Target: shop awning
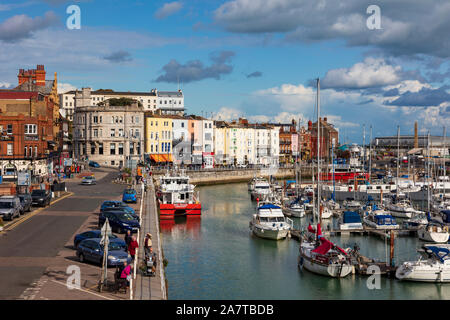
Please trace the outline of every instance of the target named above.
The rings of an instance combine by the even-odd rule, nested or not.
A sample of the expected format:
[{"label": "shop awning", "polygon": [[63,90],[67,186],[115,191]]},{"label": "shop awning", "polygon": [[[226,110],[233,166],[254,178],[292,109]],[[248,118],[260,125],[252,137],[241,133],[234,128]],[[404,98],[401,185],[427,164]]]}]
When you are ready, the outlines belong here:
[{"label": "shop awning", "polygon": [[173,162],[173,159],[172,154],[151,154],[150,157],[151,161],[158,162]]}]

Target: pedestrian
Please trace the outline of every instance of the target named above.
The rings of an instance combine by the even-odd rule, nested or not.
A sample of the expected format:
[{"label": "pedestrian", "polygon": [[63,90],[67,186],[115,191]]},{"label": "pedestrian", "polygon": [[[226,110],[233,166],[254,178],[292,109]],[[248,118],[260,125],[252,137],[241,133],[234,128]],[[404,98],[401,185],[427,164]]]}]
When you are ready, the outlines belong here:
[{"label": "pedestrian", "polygon": [[121,273],[120,279],[126,279],[127,283],[127,287],[129,287],[131,278],[131,265],[128,265],[126,260],[123,264],[124,266],[124,267]]},{"label": "pedestrian", "polygon": [[132,236],[131,241],[128,247],[128,250],[131,257],[132,261],[134,261],[136,253],[136,249],[139,248],[138,242],[136,241],[136,237],[134,236]]},{"label": "pedestrian", "polygon": [[144,243],[144,248],[145,256],[148,257],[150,256],[150,250],[152,247],[152,235],[149,233],[147,233],[146,236]]},{"label": "pedestrian", "polygon": [[127,247],[128,247],[131,241],[131,231],[129,230],[127,230],[124,240],[125,240]]},{"label": "pedestrian", "polygon": [[155,274],[157,265],[157,258],[156,253],[154,253],[152,248],[150,248],[150,256],[152,257],[153,265],[152,270],[153,274]]}]

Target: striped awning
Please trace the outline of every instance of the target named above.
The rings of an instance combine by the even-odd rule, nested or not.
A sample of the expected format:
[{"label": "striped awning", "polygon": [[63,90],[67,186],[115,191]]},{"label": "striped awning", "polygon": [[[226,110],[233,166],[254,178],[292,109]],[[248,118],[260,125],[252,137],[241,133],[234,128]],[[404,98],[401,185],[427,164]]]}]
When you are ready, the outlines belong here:
[{"label": "striped awning", "polygon": [[155,162],[173,162],[173,159],[172,154],[151,154],[150,157],[151,160]]}]

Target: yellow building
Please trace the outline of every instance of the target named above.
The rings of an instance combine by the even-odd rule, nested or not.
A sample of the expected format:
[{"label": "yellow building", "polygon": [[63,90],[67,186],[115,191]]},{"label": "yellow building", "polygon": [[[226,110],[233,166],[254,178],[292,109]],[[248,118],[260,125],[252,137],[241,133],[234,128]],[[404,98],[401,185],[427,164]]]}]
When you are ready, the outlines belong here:
[{"label": "yellow building", "polygon": [[167,162],[173,162],[172,151],[172,141],[173,139],[172,134],[173,122],[172,118],[159,115],[154,115],[146,112],[145,117],[145,154],[148,155],[151,161],[156,163]]}]

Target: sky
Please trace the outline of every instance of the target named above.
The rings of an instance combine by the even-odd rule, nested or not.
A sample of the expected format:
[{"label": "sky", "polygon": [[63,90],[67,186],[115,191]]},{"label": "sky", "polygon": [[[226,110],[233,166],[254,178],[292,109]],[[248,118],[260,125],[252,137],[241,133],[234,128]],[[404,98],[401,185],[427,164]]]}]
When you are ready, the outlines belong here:
[{"label": "sky", "polygon": [[[35,68],[37,64],[44,64],[50,80],[57,71],[60,92],[86,87],[124,91],[176,90],[182,88],[188,113],[227,120],[245,117],[252,121],[289,122],[294,118],[305,126],[309,119],[315,121],[316,78],[320,79],[320,115],[327,118],[340,132],[340,142],[362,142],[364,129],[368,142],[371,126],[373,136],[397,135],[397,125],[401,134],[413,134],[414,122],[418,121],[420,134],[441,135],[450,117],[450,1],[396,0],[342,0],[192,0],[186,1],[134,0],[0,0],[0,88],[16,87],[18,69]],[[80,28],[72,28],[74,11],[68,9],[73,5],[79,6]]]}]

